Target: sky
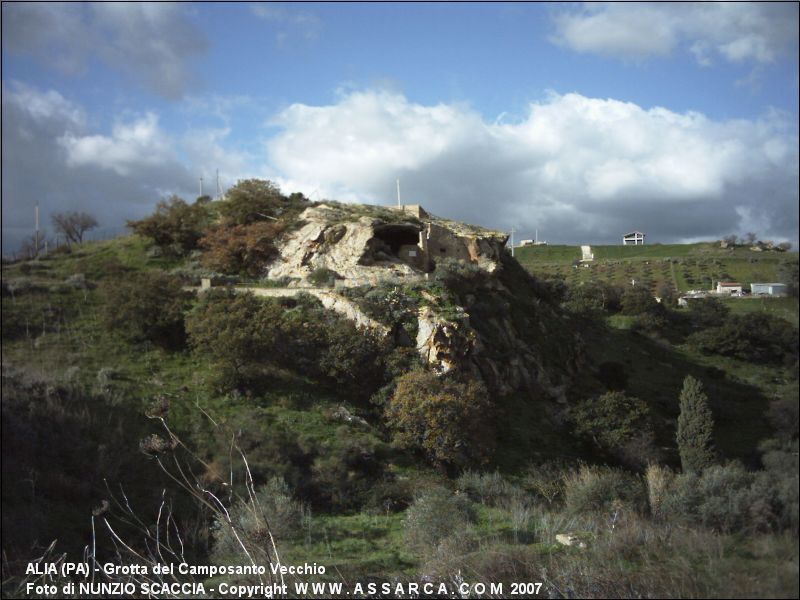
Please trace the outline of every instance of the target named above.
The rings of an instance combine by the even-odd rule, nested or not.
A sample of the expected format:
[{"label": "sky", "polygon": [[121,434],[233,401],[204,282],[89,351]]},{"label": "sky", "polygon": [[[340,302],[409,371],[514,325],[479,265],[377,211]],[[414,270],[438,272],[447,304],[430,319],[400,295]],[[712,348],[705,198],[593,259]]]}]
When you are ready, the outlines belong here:
[{"label": "sky", "polygon": [[403,203],[419,203],[436,215],[515,232],[516,240],[535,236],[550,243],[615,244],[631,230],[645,231],[648,243],[690,242],[753,232],[761,238],[798,244],[798,3],[442,3],[436,4],[196,3],[8,3],[2,3],[2,252],[11,252],[33,231],[36,202],[46,229],[52,213],[80,209],[98,217],[98,236],[123,232],[125,221],[149,214],[159,200],[174,194],[193,201],[203,180],[205,193],[215,194],[217,170],[223,190],[250,176],[274,180],[286,194],[299,191],[311,198],[393,205],[399,177]]}]

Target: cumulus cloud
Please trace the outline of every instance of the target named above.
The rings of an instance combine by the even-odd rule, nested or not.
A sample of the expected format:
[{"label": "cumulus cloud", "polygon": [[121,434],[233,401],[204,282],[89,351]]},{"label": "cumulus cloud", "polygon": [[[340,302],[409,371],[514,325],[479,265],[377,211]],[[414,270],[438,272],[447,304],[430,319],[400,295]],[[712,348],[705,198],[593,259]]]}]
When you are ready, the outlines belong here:
[{"label": "cumulus cloud", "polygon": [[529,233],[536,229],[554,242],[616,242],[620,234],[635,228],[644,230],[654,242],[713,237],[749,230],[757,223],[761,235],[797,241],[798,143],[796,127],[783,115],[774,111],[757,120],[714,121],[699,113],[676,113],[663,108],[646,109],[631,103],[585,97],[578,94],[552,95],[545,101],[531,104],[526,115],[515,122],[488,122],[468,106],[449,104],[427,106],[410,102],[400,94],[378,91],[348,93],[331,106],[290,105],[269,124],[281,129],[267,144],[269,160],[284,188],[346,200],[391,203],[394,199],[394,179],[400,177],[404,202],[419,202],[441,215]]},{"label": "cumulus cloud", "polygon": [[747,2],[743,3],[711,2],[707,3],[595,3],[557,13],[554,18],[556,30],[552,40],[580,52],[589,52],[633,61],[667,55],[683,43],[700,65],[708,66],[718,59],[736,63],[746,62],[767,65],[788,52],[796,52],[798,37],[798,8],[796,3]]},{"label": "cumulus cloud", "polygon": [[182,7],[169,3],[132,2],[118,3],[4,3],[3,10],[3,52],[28,54],[65,73],[76,74],[83,72],[91,60],[100,60],[113,69],[135,78],[151,90],[170,99],[180,98],[195,81],[190,62],[204,53],[208,46],[207,38],[193,24]]},{"label": "cumulus cloud", "polygon": [[97,216],[102,231],[119,234],[126,219],[137,218],[149,213],[157,200],[171,193],[181,193],[190,198],[196,187],[195,179],[184,164],[168,148],[168,136],[160,130],[155,115],[146,115],[133,121],[117,123],[110,135],[100,135],[90,130],[83,108],[53,90],[43,91],[14,82],[3,85],[3,147],[8,150],[2,154],[2,182],[3,252],[16,250],[22,238],[32,232],[34,203],[40,204],[44,226],[49,226],[49,213],[67,210],[85,210]]}]

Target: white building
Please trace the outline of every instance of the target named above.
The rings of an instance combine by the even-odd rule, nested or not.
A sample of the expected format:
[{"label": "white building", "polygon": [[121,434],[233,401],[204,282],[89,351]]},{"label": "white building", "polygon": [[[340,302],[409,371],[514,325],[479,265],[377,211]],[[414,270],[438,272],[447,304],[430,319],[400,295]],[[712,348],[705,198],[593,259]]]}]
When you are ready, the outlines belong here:
[{"label": "white building", "polygon": [[721,281],[717,283],[716,290],[716,294],[737,295],[741,295],[743,291],[742,284],[735,282],[723,282]]},{"label": "white building", "polygon": [[783,283],[751,283],[751,295],[787,296],[788,294],[788,286]]},{"label": "white building", "polygon": [[623,245],[644,245],[645,234],[643,232],[635,231],[623,236]]}]

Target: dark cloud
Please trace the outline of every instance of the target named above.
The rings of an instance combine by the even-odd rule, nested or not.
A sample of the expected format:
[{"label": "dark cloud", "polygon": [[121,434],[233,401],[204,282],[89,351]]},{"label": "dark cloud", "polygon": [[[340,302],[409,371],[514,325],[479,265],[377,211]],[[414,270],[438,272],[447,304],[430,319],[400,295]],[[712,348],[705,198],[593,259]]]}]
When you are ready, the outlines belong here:
[{"label": "dark cloud", "polygon": [[100,60],[114,69],[133,77],[148,88],[169,99],[178,99],[197,82],[190,63],[202,55],[209,46],[205,35],[192,23],[183,7],[175,4],[146,2],[112,3],[3,3],[3,52],[30,54],[46,64],[67,73],[76,74],[83,72],[91,60]]},{"label": "dark cloud", "polygon": [[[121,135],[98,136],[87,130],[83,111],[56,92],[41,92],[19,84],[3,86],[3,132],[2,181],[3,253],[17,250],[22,239],[33,231],[34,204],[40,203],[42,225],[51,231],[49,214],[66,210],[83,210],[94,214],[100,223],[99,229],[109,233],[121,232],[126,219],[137,218],[149,213],[157,200],[174,192],[190,196],[196,186],[194,176],[162,146],[156,161],[147,155],[159,149],[158,143],[147,143],[146,136],[140,137],[138,145],[126,135],[125,124]],[[79,144],[81,140],[103,140],[95,161],[89,160],[91,154],[85,150],[80,161],[70,160],[71,147],[63,140],[72,140]],[[138,123],[153,124],[146,115]],[[137,127],[135,121],[128,128],[128,134]],[[157,139],[164,134],[151,131],[151,135]]]}]

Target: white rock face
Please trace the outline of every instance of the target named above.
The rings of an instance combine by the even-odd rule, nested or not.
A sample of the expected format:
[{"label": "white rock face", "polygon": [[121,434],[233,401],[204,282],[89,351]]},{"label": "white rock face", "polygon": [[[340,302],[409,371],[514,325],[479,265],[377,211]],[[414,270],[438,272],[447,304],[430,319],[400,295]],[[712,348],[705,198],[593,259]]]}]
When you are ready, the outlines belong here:
[{"label": "white rock face", "polygon": [[[302,225],[296,230],[287,234],[279,244],[280,255],[270,267],[268,273],[269,278],[289,277],[304,280],[316,269],[323,268],[333,270],[349,285],[359,285],[418,278],[433,267],[436,260],[449,257],[470,261],[490,272],[495,269],[506,240],[505,234],[451,221],[430,217],[419,220],[410,216],[398,216],[385,207],[353,206],[336,206],[321,204],[306,209],[299,218]],[[389,239],[392,235],[399,237],[395,241]]]}]

